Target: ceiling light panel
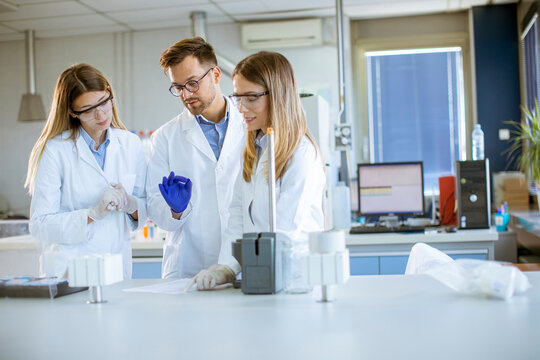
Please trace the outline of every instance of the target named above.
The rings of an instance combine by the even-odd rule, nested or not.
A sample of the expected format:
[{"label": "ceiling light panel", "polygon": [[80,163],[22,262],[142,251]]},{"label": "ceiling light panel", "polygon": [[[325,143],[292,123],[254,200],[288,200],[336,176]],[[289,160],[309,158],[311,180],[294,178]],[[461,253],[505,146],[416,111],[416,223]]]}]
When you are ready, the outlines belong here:
[{"label": "ceiling light panel", "polygon": [[14,34],[18,33],[18,32],[1,25],[0,26],[0,34]]},{"label": "ceiling light panel", "polygon": [[[159,29],[179,27],[186,27],[191,25],[191,20],[188,18],[177,18],[179,19],[145,22],[129,23],[129,26],[135,30]],[[217,17],[208,17],[206,20],[208,24],[230,23],[230,18],[223,16]]]},{"label": "ceiling light panel", "polygon": [[293,0],[295,1],[287,0],[258,0],[269,10],[267,11],[284,12],[294,10],[308,10],[330,8],[335,9],[335,1],[329,0]]},{"label": "ceiling light panel", "polygon": [[47,38],[67,36],[87,35],[92,34],[110,33],[126,31],[127,30],[124,26],[118,25],[107,25],[105,26],[79,27],[71,29],[59,29],[45,30],[37,31],[36,34],[39,38]]},{"label": "ceiling light panel", "polygon": [[193,6],[195,2],[198,5],[206,5],[210,4],[210,0],[151,0],[153,1],[145,0],[81,0],[81,2],[99,11],[105,12],[114,11],[126,11],[142,9],[156,9],[168,7],[189,6]]},{"label": "ceiling light panel", "polygon": [[248,0],[246,1],[232,1],[216,2],[224,11],[234,17],[241,14],[260,13],[269,11],[265,4],[261,2],[253,0]]},{"label": "ceiling light panel", "polygon": [[268,20],[291,19],[302,17],[302,18],[311,17],[322,17],[335,16],[335,11],[331,9],[319,9],[321,10],[298,11],[281,12],[271,13],[260,13],[242,14],[235,16],[235,20],[256,21],[260,20],[263,21]]},{"label": "ceiling light panel", "polygon": [[[9,2],[18,5],[34,4],[47,3],[51,3],[53,0],[6,0]],[[53,1],[56,2],[64,2],[73,1],[71,0],[55,0]]]},{"label": "ceiling light panel", "polygon": [[4,13],[0,13],[0,21],[23,20],[50,17],[55,17],[73,15],[93,14],[94,12],[74,1],[68,1],[66,2],[56,2],[43,4],[21,5],[16,12]]},{"label": "ceiling light panel", "polygon": [[190,6],[160,8],[158,9],[138,10],[121,12],[109,12],[108,15],[117,20],[129,24],[139,22],[146,22],[173,19],[184,20],[189,20],[190,13],[194,11],[205,11],[208,17],[213,16],[223,16],[222,12],[213,5],[189,5]]},{"label": "ceiling light panel", "polygon": [[417,0],[415,1],[393,1],[390,7],[387,1],[386,4],[374,3],[354,6],[352,5],[347,7],[345,11],[346,15],[354,19],[362,19],[383,17],[402,16],[416,15],[441,12],[446,11],[446,0]]},{"label": "ceiling light panel", "polygon": [[29,20],[21,20],[5,22],[7,24],[11,27],[22,31],[27,29],[42,30],[73,29],[81,27],[96,27],[112,25],[117,25],[117,24],[103,16],[95,14],[97,15],[88,15],[66,16],[55,18],[49,18]]}]

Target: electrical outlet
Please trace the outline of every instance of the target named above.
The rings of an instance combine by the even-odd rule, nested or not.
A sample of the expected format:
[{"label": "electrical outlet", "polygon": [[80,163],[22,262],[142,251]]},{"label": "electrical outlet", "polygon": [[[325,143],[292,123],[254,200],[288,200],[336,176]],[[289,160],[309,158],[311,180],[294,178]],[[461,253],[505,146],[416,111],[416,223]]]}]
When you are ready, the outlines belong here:
[{"label": "electrical outlet", "polygon": [[352,147],[352,129],[351,124],[339,124],[335,125],[334,132],[334,136],[335,146],[336,150],[349,149]]}]

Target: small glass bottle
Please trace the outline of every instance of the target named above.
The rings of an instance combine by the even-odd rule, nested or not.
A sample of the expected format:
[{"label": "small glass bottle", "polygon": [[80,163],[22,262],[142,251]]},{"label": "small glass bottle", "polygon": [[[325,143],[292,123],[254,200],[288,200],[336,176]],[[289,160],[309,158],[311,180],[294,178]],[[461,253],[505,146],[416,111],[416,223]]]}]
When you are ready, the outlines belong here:
[{"label": "small glass bottle", "polygon": [[472,160],[484,160],[484,134],[481,128],[480,124],[475,124],[474,129],[472,133]]}]

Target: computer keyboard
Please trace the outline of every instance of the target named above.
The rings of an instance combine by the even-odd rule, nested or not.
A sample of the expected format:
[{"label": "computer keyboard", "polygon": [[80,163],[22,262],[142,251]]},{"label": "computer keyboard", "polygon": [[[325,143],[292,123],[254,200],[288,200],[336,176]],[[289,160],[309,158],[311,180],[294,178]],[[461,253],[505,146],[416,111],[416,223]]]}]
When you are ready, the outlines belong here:
[{"label": "computer keyboard", "polygon": [[353,234],[361,234],[380,233],[403,232],[423,232],[427,227],[419,226],[401,225],[396,227],[376,226],[370,226],[361,225],[357,226],[353,226],[348,233]]}]

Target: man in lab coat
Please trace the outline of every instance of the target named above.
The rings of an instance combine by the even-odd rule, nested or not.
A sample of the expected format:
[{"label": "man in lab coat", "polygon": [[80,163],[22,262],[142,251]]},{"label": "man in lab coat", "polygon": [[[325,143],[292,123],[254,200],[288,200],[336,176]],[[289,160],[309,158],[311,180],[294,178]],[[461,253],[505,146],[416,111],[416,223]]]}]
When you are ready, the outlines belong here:
[{"label": "man in lab coat", "polygon": [[179,97],[185,107],[184,111],[152,134],[152,153],[149,162],[147,181],[147,197],[148,215],[161,228],[168,231],[164,248],[162,278],[180,278],[193,277],[204,269],[210,268],[212,275],[230,281],[238,271],[236,261],[231,259],[222,264],[217,264],[224,230],[228,222],[228,208],[232,198],[234,183],[241,169],[243,148],[245,140],[245,131],[242,117],[236,108],[221,92],[220,86],[221,74],[213,48],[199,36],[177,42],[165,50],[161,55],[160,64],[171,81],[170,93]]}]

